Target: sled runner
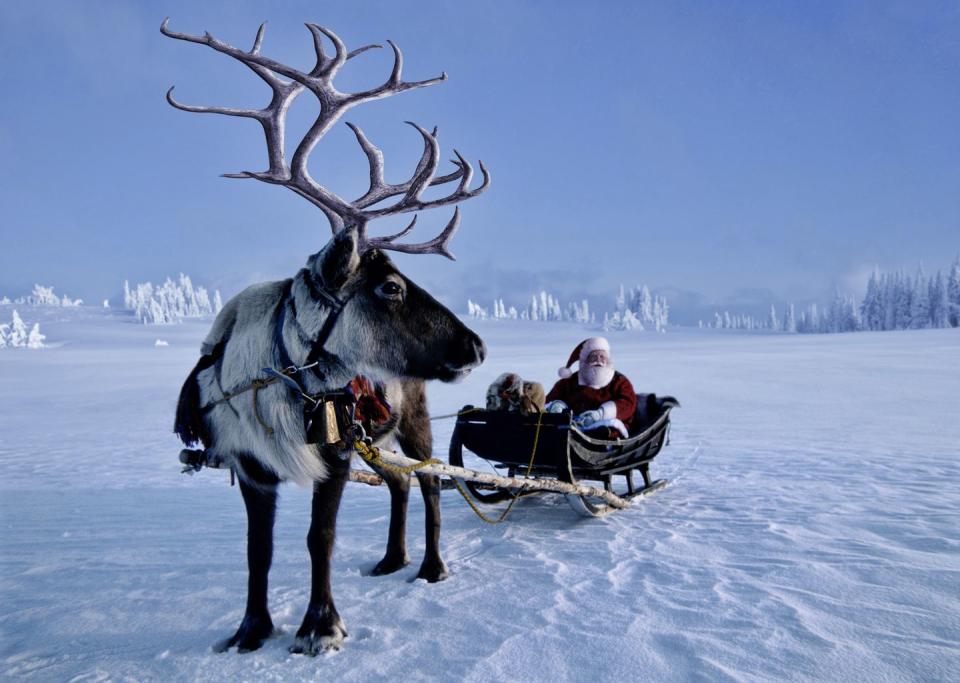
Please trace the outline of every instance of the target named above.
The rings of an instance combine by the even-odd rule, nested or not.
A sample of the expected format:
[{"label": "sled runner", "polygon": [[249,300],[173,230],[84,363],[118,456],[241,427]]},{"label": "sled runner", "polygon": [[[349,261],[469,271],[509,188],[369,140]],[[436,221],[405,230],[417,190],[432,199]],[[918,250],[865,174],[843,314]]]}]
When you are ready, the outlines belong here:
[{"label": "sled runner", "polygon": [[[573,484],[585,480],[602,482],[604,489],[613,493],[614,476],[623,476],[626,483],[626,492],[615,494],[625,499],[646,495],[664,487],[667,483],[665,479],[651,480],[649,466],[668,438],[671,410],[680,404],[675,398],[640,394],[638,398],[638,409],[634,431],[627,439],[609,440],[593,438],[573,425],[571,412],[525,415],[513,412],[491,411],[465,406],[460,412],[450,441],[449,460],[451,466],[462,467],[464,448],[491,463],[494,467],[507,470],[507,477],[528,475],[538,479],[550,478]],[[513,490],[480,485],[463,479],[461,483],[481,503],[498,503],[514,497]],[[611,511],[610,506],[580,495],[567,494],[566,498],[573,509],[584,516],[599,516]],[[633,472],[640,471],[644,486],[636,487]]]}]

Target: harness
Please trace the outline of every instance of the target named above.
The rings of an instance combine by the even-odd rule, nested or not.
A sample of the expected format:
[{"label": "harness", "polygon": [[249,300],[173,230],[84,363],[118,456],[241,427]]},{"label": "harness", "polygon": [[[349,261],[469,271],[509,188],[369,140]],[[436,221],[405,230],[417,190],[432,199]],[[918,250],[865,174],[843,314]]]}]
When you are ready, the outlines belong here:
[{"label": "harness", "polygon": [[[274,316],[274,345],[277,350],[282,371],[269,367],[261,369],[266,377],[253,379],[250,384],[223,394],[221,398],[211,402],[201,409],[205,412],[242,394],[252,392],[253,413],[257,421],[270,437],[275,430],[263,420],[259,411],[258,395],[260,390],[281,381],[304,402],[304,425],[308,443],[320,443],[338,446],[338,453],[347,448],[354,423],[353,412],[357,397],[347,387],[310,395],[296,377],[310,371],[321,383],[326,383],[326,377],[319,367],[322,360],[331,360],[337,358],[324,348],[349,298],[341,300],[328,291],[307,272],[304,278],[312,297],[328,306],[329,312],[316,338],[311,340],[296,319],[296,304],[292,292],[293,280],[287,282]],[[283,338],[283,332],[289,309],[301,343],[310,347],[306,362],[298,367],[291,359]]]}]

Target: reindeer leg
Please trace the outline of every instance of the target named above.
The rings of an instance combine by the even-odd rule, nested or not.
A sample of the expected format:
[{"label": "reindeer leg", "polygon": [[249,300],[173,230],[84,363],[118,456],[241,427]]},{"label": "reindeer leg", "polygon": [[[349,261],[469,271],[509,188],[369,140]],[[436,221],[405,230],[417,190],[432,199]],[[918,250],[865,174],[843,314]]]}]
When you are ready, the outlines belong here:
[{"label": "reindeer leg", "polygon": [[312,519],[307,541],[312,567],[312,580],[310,602],[294,643],[289,649],[291,653],[315,655],[324,651],[339,649],[347,633],[343,622],[334,605],[330,580],[330,568],[333,549],[337,514],[349,470],[349,460],[341,464],[335,455],[327,460],[331,472],[329,480],[315,483],[312,504]]},{"label": "reindeer leg", "polygon": [[409,475],[395,473],[390,471],[376,468],[389,488],[391,499],[391,513],[386,551],[384,556],[371,572],[374,576],[386,575],[395,572],[408,565],[410,561],[406,548],[405,529],[410,486]]},{"label": "reindeer leg", "polygon": [[240,477],[240,488],[246,509],[248,521],[247,547],[248,581],[247,603],[244,617],[236,633],[231,637],[219,642],[213,646],[214,651],[223,652],[235,645],[240,652],[258,650],[274,630],[267,604],[268,574],[272,560],[273,544],[273,532],[277,495],[277,482],[255,484],[247,482],[245,477]]},{"label": "reindeer leg", "polygon": [[[425,384],[421,382],[410,383],[405,388],[403,413],[399,427],[398,440],[401,448],[407,456],[422,461],[432,458],[432,433],[426,401]],[[425,508],[425,554],[417,577],[432,583],[446,579],[449,575],[449,571],[441,556],[439,544],[441,523],[440,508],[440,488],[438,476],[417,473]]]}]

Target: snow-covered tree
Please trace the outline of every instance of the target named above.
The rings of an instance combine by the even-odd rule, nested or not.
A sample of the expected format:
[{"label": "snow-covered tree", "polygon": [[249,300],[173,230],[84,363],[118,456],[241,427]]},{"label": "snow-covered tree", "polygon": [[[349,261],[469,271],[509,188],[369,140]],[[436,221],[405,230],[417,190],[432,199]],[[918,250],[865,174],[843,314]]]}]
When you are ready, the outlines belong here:
[{"label": "snow-covered tree", "polygon": [[922,269],[920,267],[912,283],[910,329],[920,329],[930,327],[930,305],[928,284]]},{"label": "snow-covered tree", "polygon": [[777,314],[776,310],[775,305],[771,304],[769,312],[768,322],[768,326],[770,330],[776,331],[780,329],[780,323]]},{"label": "snow-covered tree", "polygon": [[791,303],[785,307],[784,318],[783,331],[792,334],[797,332],[797,325],[796,321],[795,308],[793,303]]},{"label": "snow-covered tree", "polygon": [[13,310],[11,324],[0,324],[0,348],[12,347],[17,348],[29,348],[33,349],[42,348],[45,337],[40,331],[39,323],[34,323],[29,332],[26,324],[20,316],[17,310]]},{"label": "snow-covered tree", "polygon": [[35,349],[44,347],[43,341],[47,337],[40,333],[39,324],[35,322],[28,336],[26,344],[27,348]]},{"label": "snow-covered tree", "polygon": [[928,297],[930,304],[930,326],[934,328],[943,328],[949,326],[949,302],[947,296],[947,291],[942,274],[939,270],[935,277],[931,278],[928,285]]},{"label": "snow-covered tree", "polygon": [[624,330],[633,330],[642,331],[644,328],[642,323],[636,315],[628,308],[621,313],[616,311],[609,316],[605,316],[603,327],[603,331]]},{"label": "snow-covered tree", "polygon": [[884,316],[883,303],[881,294],[879,274],[877,268],[872,271],[868,280],[866,293],[863,301],[861,305],[861,316],[863,320],[864,328],[870,330],[880,330],[884,329]]},{"label": "snow-covered tree", "polygon": [[468,315],[473,318],[480,319],[488,319],[488,313],[486,309],[480,305],[475,303],[471,300],[468,299],[467,305],[468,309]]},{"label": "snow-covered tree", "polygon": [[26,326],[19,314],[17,310],[13,310],[12,315],[12,321],[8,335],[8,345],[14,347],[21,347],[25,346],[29,337]]},{"label": "snow-covered tree", "polygon": [[948,322],[951,327],[956,327],[960,326],[960,255],[958,255],[952,266],[947,281],[948,318]]},{"label": "snow-covered tree", "polygon": [[54,288],[41,285],[35,284],[33,289],[30,295],[18,299],[17,303],[34,306],[45,306],[72,307],[81,306],[83,302],[81,299],[72,300],[67,296],[60,297],[53,292]]},{"label": "snow-covered tree", "polygon": [[137,318],[142,322],[152,324],[163,324],[176,322],[182,319],[214,315],[222,308],[222,304],[219,291],[215,291],[212,305],[207,290],[203,287],[194,287],[190,278],[181,273],[176,282],[169,278],[160,286],[154,287],[151,282],[139,283],[131,290],[128,280],[124,282],[124,306],[134,311]]}]

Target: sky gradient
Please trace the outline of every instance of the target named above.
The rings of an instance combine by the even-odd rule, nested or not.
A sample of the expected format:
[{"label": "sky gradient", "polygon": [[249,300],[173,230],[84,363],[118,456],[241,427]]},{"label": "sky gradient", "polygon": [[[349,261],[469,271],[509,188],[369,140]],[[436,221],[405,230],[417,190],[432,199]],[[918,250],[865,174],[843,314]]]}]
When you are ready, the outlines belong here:
[{"label": "sky gradient", "polygon": [[[518,304],[537,287],[610,305],[618,283],[647,283],[674,302],[674,320],[689,321],[711,309],[762,310],[771,302],[823,300],[838,286],[852,291],[863,286],[868,268],[947,268],[960,244],[960,4],[931,2],[638,3],[520,2],[466,3],[183,2],[11,3],[1,4],[4,107],[0,111],[0,246],[0,295],[21,296],[37,281],[90,301],[117,296],[123,279],[155,281],[182,271],[231,295],[250,282],[291,276],[330,236],[321,212],[283,188],[220,178],[219,173],[266,168],[262,133],[253,121],[175,111],[162,98],[171,84],[181,102],[238,106],[265,105],[268,89],[242,65],[205,47],[166,39],[158,29],[167,14],[175,31],[212,34],[248,50],[260,21],[269,20],[262,53],[303,69],[311,64],[312,48],[304,20],[329,26],[351,47],[393,38],[405,52],[405,77],[420,80],[448,71],[447,83],[360,106],[342,119],[358,123],[385,152],[388,181],[406,177],[418,159],[421,141],[403,120],[438,126],[444,159],[456,148],[472,160],[483,159],[494,177],[489,192],[462,205],[463,222],[452,247],[457,263],[437,257],[396,257],[402,270],[460,311],[469,295],[487,302],[497,293]],[[354,198],[366,190],[366,160],[342,121],[312,154],[311,173],[335,191]],[[350,61],[336,81],[346,91],[376,86],[390,72],[390,53],[377,50]],[[317,114],[307,93],[291,112],[288,139],[294,140]],[[442,209],[420,216],[418,234],[426,238],[442,227],[451,213]]]}]

